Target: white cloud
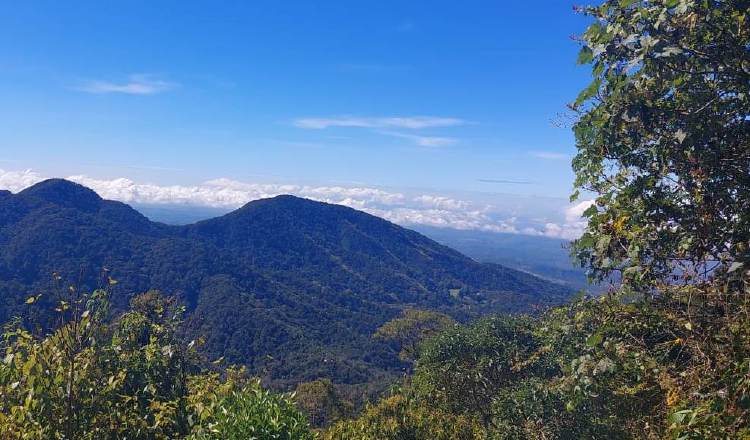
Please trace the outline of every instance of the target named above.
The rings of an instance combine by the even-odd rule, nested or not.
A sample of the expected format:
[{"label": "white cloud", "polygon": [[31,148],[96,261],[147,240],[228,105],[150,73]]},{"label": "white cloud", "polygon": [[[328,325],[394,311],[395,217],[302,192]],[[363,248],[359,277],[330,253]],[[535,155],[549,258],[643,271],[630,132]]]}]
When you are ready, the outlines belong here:
[{"label": "white cloud", "polygon": [[469,202],[463,201],[441,196],[427,195],[421,195],[414,198],[413,201],[417,202],[423,206],[452,210],[461,210],[468,209],[470,204]]},{"label": "white cloud", "polygon": [[564,222],[559,224],[557,223],[546,223],[544,227],[541,231],[541,235],[558,238],[571,239],[576,239],[582,235],[587,225],[587,220],[582,216],[584,211],[590,207],[595,202],[592,200],[584,200],[569,206],[564,212]]},{"label": "white cloud", "polygon": [[41,175],[31,170],[17,171],[5,171],[0,168],[0,190],[4,189],[13,192],[17,192],[44,179]]},{"label": "white cloud", "polygon": [[301,188],[299,194],[311,198],[324,197],[330,200],[336,197],[347,199],[361,199],[385,205],[399,205],[403,203],[405,199],[404,195],[400,193],[393,193],[374,188],[359,187],[347,188],[338,186],[332,187],[316,187],[306,186]]},{"label": "white cloud", "polygon": [[465,230],[479,230],[491,232],[512,233],[518,232],[514,225],[510,222],[494,220],[484,213],[478,210],[465,210],[457,211],[445,209],[423,209],[412,207],[398,207],[389,209],[379,208],[364,208],[363,211],[386,219],[394,223],[409,226],[418,225]]},{"label": "white cloud", "polygon": [[467,122],[458,118],[427,116],[395,117],[369,117],[343,116],[341,117],[319,118],[301,118],[293,121],[294,125],[300,128],[321,130],[333,127],[346,127],[376,129],[380,129],[377,133],[389,136],[402,138],[411,140],[417,145],[425,147],[438,147],[458,143],[456,138],[433,136],[382,130],[387,129],[417,130],[429,128],[449,127],[463,125]]},{"label": "white cloud", "polygon": [[588,208],[594,204],[594,200],[583,200],[571,206],[565,211],[566,221],[569,223],[579,222],[584,221],[583,214]]},{"label": "white cloud", "polygon": [[411,140],[417,145],[425,147],[438,147],[450,145],[457,143],[459,141],[453,138],[430,136],[423,136],[404,133],[385,131],[381,131],[380,133],[389,136],[407,139]]},{"label": "white cloud", "polygon": [[447,117],[422,116],[400,117],[367,117],[343,116],[341,117],[315,118],[299,118],[294,121],[294,125],[300,128],[313,129],[324,129],[332,127],[380,128],[391,128],[416,129],[458,126],[466,123],[463,119]]},{"label": "white cloud", "polygon": [[570,156],[567,154],[553,152],[543,151],[536,151],[529,153],[534,157],[541,159],[548,160],[570,160]]},{"label": "white cloud", "polygon": [[88,81],[76,88],[84,92],[96,94],[101,94],[118,93],[136,95],[150,95],[160,93],[176,87],[175,83],[170,82],[156,78],[150,75],[140,74],[129,75],[127,81],[118,83],[109,81],[99,80],[94,80]]},{"label": "white cloud", "polygon": [[[586,220],[580,216],[593,202],[588,199],[569,206],[562,201],[557,206],[550,198],[552,216],[544,215],[539,217],[517,212],[520,206],[517,201],[510,204],[512,208],[499,208],[491,201],[474,198],[467,200],[435,194],[390,191],[378,188],[359,186],[352,187],[243,182],[225,178],[214,179],[195,185],[160,185],[148,183],[138,183],[128,178],[98,179],[83,175],[74,175],[67,178],[91,188],[104,198],[139,204],[189,205],[206,206],[230,210],[237,208],[250,201],[282,194],[291,194],[329,203],[341,204],[379,216],[395,223],[408,226],[419,225],[469,230],[540,235],[567,239],[578,238],[586,226]],[[46,177],[31,170],[19,171],[5,171],[0,168],[0,188],[17,192],[42,180]],[[530,197],[526,201],[527,207],[538,208],[539,202]]]}]

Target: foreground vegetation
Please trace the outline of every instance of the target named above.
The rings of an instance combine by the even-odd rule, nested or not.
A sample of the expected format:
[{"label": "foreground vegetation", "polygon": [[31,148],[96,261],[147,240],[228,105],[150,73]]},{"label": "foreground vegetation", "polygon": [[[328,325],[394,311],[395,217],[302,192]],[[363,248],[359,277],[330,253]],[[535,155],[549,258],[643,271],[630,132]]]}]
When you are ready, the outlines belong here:
[{"label": "foreground vegetation", "polygon": [[[220,373],[201,370],[195,350],[196,342],[182,343],[177,334],[182,309],[154,292],[135,297],[130,310],[109,324],[107,291],[99,290],[90,295],[73,293],[58,302],[61,326],[49,336],[38,336],[11,323],[6,328],[3,338],[4,358],[0,368],[0,437],[4,439],[183,439],[197,440],[265,438],[284,439],[313,439],[305,417],[298,411],[288,395],[277,395],[262,389],[257,381],[247,378],[242,370],[230,369]],[[32,305],[39,297],[32,297],[27,301]]]},{"label": "foreground vegetation", "polygon": [[[406,349],[402,355],[414,364],[414,374],[400,386],[350,420],[351,408],[324,379],[299,386],[297,395],[271,393],[241,370],[203,363],[195,350],[201,341],[184,344],[177,333],[181,309],[153,291],[135,298],[129,311],[113,321],[107,320],[107,294],[102,290],[59,305],[67,320],[51,335],[40,336],[11,324],[3,335],[4,358],[0,368],[0,434],[7,439],[266,439],[413,439],[750,438],[750,310],[742,295],[719,291],[676,287],[666,295],[646,301],[615,294],[596,299],[583,298],[536,318],[498,316],[463,325],[435,312],[409,311],[383,326],[375,336],[395,340]],[[331,425],[315,433],[308,420],[319,426]]]},{"label": "foreground vegetation", "polygon": [[750,310],[747,303],[725,302],[729,296],[709,289],[705,294],[680,287],[663,298],[647,301],[624,301],[619,293],[596,299],[580,299],[569,306],[558,308],[539,318],[490,317],[466,326],[454,325],[422,344],[414,373],[403,388],[369,408],[356,420],[339,422],[326,433],[326,439],[509,439],[750,438]]}]

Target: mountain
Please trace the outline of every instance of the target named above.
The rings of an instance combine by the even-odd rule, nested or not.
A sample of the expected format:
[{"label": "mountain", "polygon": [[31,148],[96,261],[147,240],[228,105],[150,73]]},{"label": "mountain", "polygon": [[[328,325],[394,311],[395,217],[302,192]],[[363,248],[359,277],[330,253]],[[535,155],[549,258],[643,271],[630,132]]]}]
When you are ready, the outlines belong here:
[{"label": "mountain", "polygon": [[[472,230],[461,230],[450,228],[421,225],[413,225],[409,227],[438,242],[454,249],[479,262],[499,264],[511,268],[523,271],[554,282],[566,285],[576,290],[585,290],[594,294],[606,291],[609,283],[589,284],[585,269],[575,266],[570,255],[570,244],[568,240],[544,236]],[[150,219],[168,224],[183,225],[226,214],[227,209],[192,205],[138,204],[132,206]]]},{"label": "mountain", "polygon": [[588,283],[585,270],[574,265],[570,252],[570,242],[567,240],[549,237],[518,234],[430,227],[420,225],[414,229],[442,244],[451,247],[480,262],[500,264],[512,268],[524,271],[555,282],[564,284],[576,289],[598,290],[600,286],[593,286]]},{"label": "mountain", "polygon": [[[396,374],[402,366],[393,347],[370,338],[375,329],[407,306],[440,310],[463,320],[489,312],[524,312],[564,301],[572,291],[566,287],[501,265],[479,263],[420,234],[354,209],[288,196],[255,201],[223,216],[180,227],[151,221],[126,204],[102,199],[94,192],[76,183],[58,179],[44,181],[16,194],[0,192],[0,322],[17,315],[49,324],[56,289],[65,289],[71,283],[88,290],[102,284],[103,271],[118,281],[111,295],[114,309],[123,309],[133,295],[153,288],[177,297],[187,305],[186,338],[205,337],[208,358],[225,357],[228,362],[245,364],[272,384],[286,387],[302,380],[327,377],[341,383],[355,384]],[[46,293],[32,314],[24,299],[38,292]],[[61,277],[59,284],[52,281],[53,272]]]}]

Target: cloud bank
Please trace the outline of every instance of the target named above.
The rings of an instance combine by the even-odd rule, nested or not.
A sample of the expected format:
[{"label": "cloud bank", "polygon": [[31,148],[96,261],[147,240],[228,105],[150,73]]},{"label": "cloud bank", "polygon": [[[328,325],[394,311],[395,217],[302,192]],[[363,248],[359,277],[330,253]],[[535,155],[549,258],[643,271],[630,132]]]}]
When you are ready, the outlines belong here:
[{"label": "cloud bank", "polygon": [[[250,201],[285,194],[291,194],[320,201],[348,206],[386,219],[395,223],[407,226],[419,225],[457,229],[509,233],[517,233],[571,239],[579,237],[587,223],[580,216],[592,201],[583,201],[573,205],[551,206],[552,213],[542,218],[533,218],[529,215],[519,215],[516,211],[480,201],[443,195],[402,192],[369,187],[317,186],[290,184],[276,184],[243,182],[225,178],[214,179],[195,185],[160,185],[148,183],[138,183],[128,178],[98,179],[83,175],[74,175],[66,178],[91,188],[104,198],[135,204],[150,204],[200,206],[228,209],[235,209]],[[0,188],[16,192],[47,178],[31,170],[7,171],[0,169]],[[539,204],[535,199],[529,199],[528,204]]]}]

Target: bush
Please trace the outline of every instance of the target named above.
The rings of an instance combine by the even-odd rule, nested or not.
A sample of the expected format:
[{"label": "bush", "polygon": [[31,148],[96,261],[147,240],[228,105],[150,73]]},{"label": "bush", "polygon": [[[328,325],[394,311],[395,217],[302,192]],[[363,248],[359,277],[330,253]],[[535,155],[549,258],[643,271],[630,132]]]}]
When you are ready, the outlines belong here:
[{"label": "bush", "polygon": [[[3,337],[4,358],[0,366],[0,439],[69,439],[73,440],[126,439],[229,439],[250,438],[313,439],[305,418],[296,409],[288,396],[274,394],[261,388],[258,382],[243,378],[241,371],[230,370],[222,382],[218,373],[202,373],[194,351],[195,343],[183,344],[176,334],[183,309],[154,291],[137,297],[132,301],[130,310],[110,324],[106,320],[108,309],[108,294],[101,290],[89,295],[72,295],[58,305],[62,326],[47,336],[38,336],[24,329],[16,322],[7,325]],[[33,303],[39,298],[33,297],[28,302]]]},{"label": "bush", "polygon": [[323,434],[323,440],[420,440],[424,439],[437,440],[479,440],[484,438],[478,424],[470,418],[449,413],[433,407],[413,398],[407,393],[399,393],[383,399],[378,404],[368,406],[360,417],[354,420],[340,422],[334,425]]}]

